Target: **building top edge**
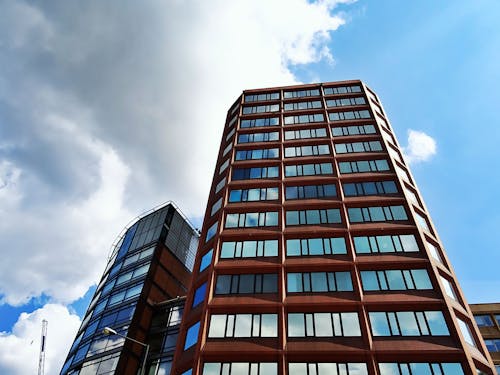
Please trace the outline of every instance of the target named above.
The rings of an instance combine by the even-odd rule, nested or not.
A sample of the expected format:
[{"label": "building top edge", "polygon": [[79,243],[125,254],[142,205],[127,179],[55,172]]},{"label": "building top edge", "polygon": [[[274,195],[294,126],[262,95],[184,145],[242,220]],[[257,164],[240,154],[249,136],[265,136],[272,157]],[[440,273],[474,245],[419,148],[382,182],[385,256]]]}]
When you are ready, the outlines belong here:
[{"label": "building top edge", "polygon": [[140,220],[153,213],[170,205],[174,208],[189,226],[192,230],[194,235],[198,237],[200,236],[199,232],[189,220],[185,214],[184,214],[174,201],[169,200],[143,212],[129,221],[115,239],[112,244],[109,252],[108,259],[110,259],[113,255],[117,246],[120,242],[130,227],[131,227]]},{"label": "building top edge", "polygon": [[358,79],[354,80],[345,80],[339,81],[321,82],[304,84],[300,84],[283,86],[267,87],[263,88],[247,89],[242,91],[243,94],[266,91],[279,90],[293,89],[302,88],[311,88],[321,86],[326,86],[344,84],[363,84],[363,81]]}]

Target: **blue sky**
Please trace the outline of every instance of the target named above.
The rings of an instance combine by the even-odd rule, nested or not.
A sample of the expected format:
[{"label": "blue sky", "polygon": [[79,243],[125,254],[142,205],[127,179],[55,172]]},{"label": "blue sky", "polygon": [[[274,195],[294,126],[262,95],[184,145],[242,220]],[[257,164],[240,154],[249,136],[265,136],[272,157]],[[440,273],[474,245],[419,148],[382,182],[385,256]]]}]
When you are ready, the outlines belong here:
[{"label": "blue sky", "polygon": [[[493,1],[308,1],[304,0],[211,2],[130,2],[42,3],[8,0],[0,2],[0,218],[0,247],[3,260],[0,267],[0,373],[21,374],[32,372],[37,363],[39,323],[45,317],[49,322],[47,375],[57,373],[102,271],[109,248],[121,229],[139,213],[172,198],[196,224],[202,218],[226,110],[243,89],[308,82],[362,79],[379,95],[401,145],[407,146],[409,129],[427,134],[437,143],[436,152],[425,161],[411,163],[411,169],[469,303],[500,300],[498,272],[500,241],[494,234],[500,226],[496,196],[500,170],[494,161],[499,157],[499,87],[500,35],[496,17],[500,12],[500,3]],[[19,352],[18,359],[2,356],[1,352]],[[187,142],[180,142],[187,131],[195,136]]]}]

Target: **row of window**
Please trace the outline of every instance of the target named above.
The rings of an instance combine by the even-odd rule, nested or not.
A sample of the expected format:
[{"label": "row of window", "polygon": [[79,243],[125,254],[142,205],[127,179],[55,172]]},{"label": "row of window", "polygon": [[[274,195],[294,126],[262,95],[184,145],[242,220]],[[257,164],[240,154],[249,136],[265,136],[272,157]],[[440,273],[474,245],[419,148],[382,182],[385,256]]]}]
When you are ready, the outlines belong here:
[{"label": "row of window", "polygon": [[[318,145],[307,145],[301,146],[285,147],[285,157],[301,157],[325,155],[330,155],[330,147],[326,144],[320,144]],[[361,142],[349,143],[335,144],[335,151],[340,154],[346,153],[375,152],[382,151],[382,144],[378,141],[371,141],[369,142]],[[270,148],[268,149],[260,149],[240,150],[236,151],[235,157],[235,161],[270,159],[279,158],[279,148]],[[221,166],[219,173],[221,173],[227,168],[228,160]]]},{"label": "row of window", "polygon": [[[327,87],[323,88],[325,95],[344,94],[353,93],[357,93],[361,92],[361,86],[357,85],[351,85],[349,86],[345,86]],[[245,103],[252,102],[257,102],[271,100],[277,100],[281,97],[279,92],[266,92],[268,93],[254,94],[245,94],[244,99]],[[285,91],[282,96],[286,99],[295,98],[302,98],[312,96],[317,96],[320,94],[319,89],[310,89],[306,90]]]},{"label": "row of window", "polygon": [[[400,290],[432,290],[432,285],[426,269],[414,269],[410,270],[392,270],[370,271],[360,271],[363,291]],[[354,291],[350,272],[343,271],[335,272],[287,272],[287,293],[331,292]],[[278,274],[270,273],[268,274],[250,274],[218,275],[216,283],[215,294],[249,294],[278,293]],[[205,283],[195,291],[195,303],[198,293],[202,301],[205,294]]]},{"label": "row of window", "polygon": [[[380,375],[464,375],[462,367],[460,363],[443,362],[437,363],[414,362],[408,363],[393,362],[391,363],[379,363],[378,366]],[[288,375],[368,375],[367,364],[353,362],[345,363],[323,362],[315,363],[317,362],[300,363],[288,362]],[[203,375],[278,375],[278,364],[273,362],[262,362],[258,363],[240,362],[205,362],[203,369]]]},{"label": "row of window", "polygon": [[[364,97],[350,97],[352,98],[331,99],[327,100],[326,104],[328,108],[347,106],[363,105],[366,104]],[[313,101],[307,101],[288,103],[284,103],[284,111],[302,110],[313,109],[322,109],[322,102],[318,100]],[[277,112],[281,109],[279,104],[269,104],[267,105],[251,106],[247,106],[243,107],[243,114],[256,114],[270,112]],[[345,113],[350,113],[348,112],[342,112]]]},{"label": "row of window", "polygon": [[[348,208],[348,215],[350,223],[376,222],[391,221],[406,221],[408,218],[404,206],[381,206],[357,208]],[[326,209],[294,210],[286,211],[285,220],[286,226],[303,225],[334,224],[342,223],[339,209]],[[225,224],[225,228],[261,227],[278,225],[278,212],[274,211],[269,212],[237,213],[227,214]]]},{"label": "row of window", "polygon": [[[336,186],[333,184],[327,184],[323,185],[289,186],[285,187],[285,200],[311,199],[332,198],[337,196]],[[375,195],[394,194],[398,192],[396,185],[394,181],[382,181],[380,182],[348,183],[343,185],[344,192],[345,196],[362,196]],[[231,190],[229,196],[229,203],[240,202],[248,202],[274,200],[279,200],[279,188],[275,187],[267,188],[239,189]],[[216,212],[220,207],[218,204],[216,208],[212,213]]]},{"label": "row of window", "polygon": [[[360,119],[368,119],[372,117],[368,110],[357,110],[355,111],[331,112],[328,115],[329,120],[333,122],[340,121]],[[323,113],[315,113],[313,114],[306,114],[290,116],[284,116],[284,125],[302,124],[324,122],[325,118]],[[247,128],[269,126],[275,126],[279,125],[279,117],[265,117],[267,118],[247,119],[241,120],[240,128]],[[274,105],[257,106],[249,107],[243,107],[243,114],[251,114],[267,112],[275,112],[279,111],[279,104]],[[332,101],[330,104],[334,104]]]},{"label": "row of window", "polygon": [[[307,139],[328,137],[327,132],[325,128],[314,128],[312,129],[305,129],[285,131],[284,136],[285,140]],[[357,126],[337,127],[332,127],[332,133],[334,137],[338,136],[359,135],[377,134],[374,125],[355,125]],[[240,134],[238,137],[238,144],[246,143],[267,142],[279,141],[279,132],[275,131],[276,132],[265,132],[245,134]]]},{"label": "row of window", "polygon": [[[372,334],[376,337],[391,336],[445,336],[450,335],[442,311],[400,311],[398,312],[368,312]],[[319,312],[315,313],[287,313],[287,333],[289,338],[298,337],[357,337],[362,336],[357,312]],[[277,322],[277,314],[215,314],[211,316],[208,338],[236,337],[278,337]]]},{"label": "row of window", "polygon": [[[384,253],[409,252],[418,252],[419,248],[414,235],[410,234],[403,235],[361,236],[353,237],[355,254]],[[328,238],[286,239],[286,256],[306,256],[347,254],[346,242],[344,237],[326,237]],[[238,258],[278,256],[278,240],[258,240],[256,241],[231,241],[222,243],[221,252],[221,258],[227,259],[234,258]],[[212,252],[209,255],[211,260]]]},{"label": "row of window", "polygon": [[[339,172],[342,174],[390,171],[387,160],[371,160],[369,161],[361,161],[339,162]],[[310,164],[284,165],[285,177],[309,176],[320,175],[329,175],[333,174],[333,168],[332,163],[314,163]],[[240,168],[234,168],[232,174],[232,180],[258,179],[273,178],[279,178],[279,166],[270,166],[268,167]]]}]

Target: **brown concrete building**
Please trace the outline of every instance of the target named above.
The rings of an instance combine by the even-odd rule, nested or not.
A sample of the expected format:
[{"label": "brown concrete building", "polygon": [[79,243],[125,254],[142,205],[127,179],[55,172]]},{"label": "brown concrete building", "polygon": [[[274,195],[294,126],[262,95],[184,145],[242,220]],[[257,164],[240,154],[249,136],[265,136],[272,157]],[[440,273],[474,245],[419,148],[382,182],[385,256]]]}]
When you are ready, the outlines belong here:
[{"label": "brown concrete building", "polygon": [[471,304],[470,307],[482,337],[494,363],[497,373],[500,373],[500,303],[483,303],[479,304]]},{"label": "brown concrete building", "polygon": [[172,374],[215,375],[307,375],[428,374],[443,375],[493,373],[494,369],[468,306],[378,97],[360,80],[243,91],[228,111],[193,274],[193,283],[187,297]]}]

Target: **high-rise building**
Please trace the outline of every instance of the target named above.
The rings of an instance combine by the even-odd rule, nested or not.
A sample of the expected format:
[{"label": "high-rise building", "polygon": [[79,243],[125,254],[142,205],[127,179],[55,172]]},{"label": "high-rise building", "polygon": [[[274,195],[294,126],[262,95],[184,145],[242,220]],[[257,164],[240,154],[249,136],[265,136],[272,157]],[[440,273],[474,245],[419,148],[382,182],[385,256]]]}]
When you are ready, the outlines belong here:
[{"label": "high-rise building", "polygon": [[431,374],[435,375],[492,374],[494,369],[471,313],[379,98],[360,80],[243,91],[228,111],[208,202],[193,274],[193,282],[187,297],[172,375],[337,375],[410,375]]},{"label": "high-rise building", "polygon": [[470,304],[471,309],[480,332],[484,340],[486,347],[490,354],[498,374],[500,374],[500,303],[481,303],[477,304]]},{"label": "high-rise building", "polygon": [[[144,346],[125,339],[124,336],[150,346],[151,350],[148,357],[147,374],[169,374],[173,357],[185,296],[191,280],[191,272],[198,243],[198,233],[174,204],[170,202],[143,215],[126,227],[113,247],[105,270],[73,343],[60,375],[76,375],[119,374],[136,375],[142,366],[146,354]],[[106,326],[118,333],[113,335],[105,335],[103,331]]]}]

